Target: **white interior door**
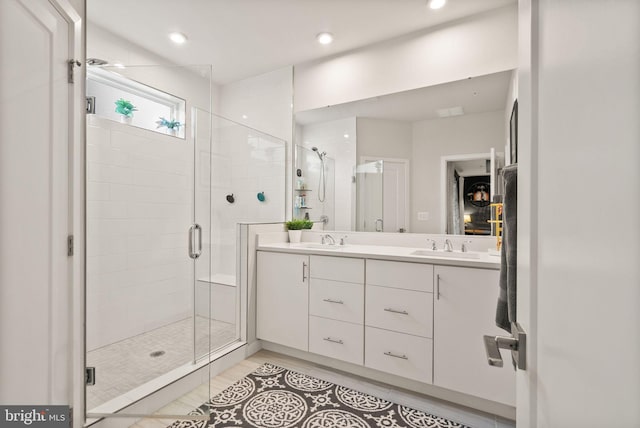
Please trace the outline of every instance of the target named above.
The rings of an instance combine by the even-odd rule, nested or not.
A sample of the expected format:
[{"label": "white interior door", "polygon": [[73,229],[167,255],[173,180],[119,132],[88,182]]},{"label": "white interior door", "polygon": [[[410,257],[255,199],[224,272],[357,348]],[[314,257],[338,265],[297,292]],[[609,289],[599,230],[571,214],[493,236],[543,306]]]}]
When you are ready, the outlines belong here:
[{"label": "white interior door", "polygon": [[384,232],[408,232],[408,209],[407,204],[408,200],[407,189],[408,162],[384,160],[383,195],[384,195],[383,206]]},{"label": "white interior door", "polygon": [[71,279],[70,264],[67,254],[67,237],[70,231],[69,148],[70,99],[71,87],[67,80],[67,62],[70,58],[71,26],[50,2],[38,0],[2,0],[0,4],[0,285],[0,335],[2,339],[0,373],[0,404],[69,404],[71,340],[69,336]]},{"label": "white interior door", "polygon": [[517,372],[517,427],[640,427],[640,288],[640,224],[639,220],[640,142],[640,66],[639,31],[640,1],[630,0],[603,3],[578,0],[542,1],[520,0],[520,62],[518,89],[519,106],[518,259],[518,319],[528,334],[527,370]]}]

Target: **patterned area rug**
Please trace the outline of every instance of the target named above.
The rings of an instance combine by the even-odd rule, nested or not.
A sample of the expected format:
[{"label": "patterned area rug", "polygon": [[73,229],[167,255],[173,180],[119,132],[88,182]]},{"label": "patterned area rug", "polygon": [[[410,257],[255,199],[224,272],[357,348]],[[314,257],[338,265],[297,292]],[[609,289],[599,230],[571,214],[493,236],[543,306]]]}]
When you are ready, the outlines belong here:
[{"label": "patterned area rug", "polygon": [[[405,428],[466,427],[460,424],[344,387],[267,363],[229,387],[190,413],[194,415],[204,415],[210,413],[209,427],[214,428],[371,428]],[[205,428],[205,421],[177,421],[169,428]]]}]

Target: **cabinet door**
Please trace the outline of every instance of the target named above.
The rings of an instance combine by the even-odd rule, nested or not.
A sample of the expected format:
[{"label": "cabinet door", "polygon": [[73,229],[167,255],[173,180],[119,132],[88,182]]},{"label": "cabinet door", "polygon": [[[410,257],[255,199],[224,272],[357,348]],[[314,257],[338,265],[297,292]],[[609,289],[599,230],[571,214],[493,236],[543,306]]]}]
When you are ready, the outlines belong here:
[{"label": "cabinet door", "polygon": [[257,258],[257,338],[298,349],[308,351],[308,271],[309,261],[308,256],[302,255],[258,251]]},{"label": "cabinet door", "polygon": [[510,353],[503,350],[502,354],[505,361],[504,368],[492,367],[488,365],[483,342],[483,335],[503,335],[507,333],[495,326],[495,315],[497,298],[499,289],[498,285],[499,271],[479,269],[435,266],[434,316],[434,364],[433,381],[435,385],[510,405],[515,405],[515,374],[511,364]]}]

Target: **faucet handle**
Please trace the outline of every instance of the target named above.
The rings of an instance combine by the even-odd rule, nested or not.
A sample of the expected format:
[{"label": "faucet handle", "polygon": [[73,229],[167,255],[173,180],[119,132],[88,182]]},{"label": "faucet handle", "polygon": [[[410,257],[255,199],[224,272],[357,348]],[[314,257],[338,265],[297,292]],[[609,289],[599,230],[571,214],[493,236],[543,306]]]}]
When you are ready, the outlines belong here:
[{"label": "faucet handle", "polygon": [[468,250],[467,245],[465,244],[469,244],[473,242],[470,240],[464,240],[461,246],[461,251],[463,252],[467,252]]},{"label": "faucet handle", "polygon": [[349,236],[345,235],[340,238],[340,245],[342,246],[346,245],[346,240],[348,237]]},{"label": "faucet handle", "polygon": [[427,243],[431,243],[431,249],[435,251],[437,250],[437,248],[436,241],[433,239],[427,238]]}]

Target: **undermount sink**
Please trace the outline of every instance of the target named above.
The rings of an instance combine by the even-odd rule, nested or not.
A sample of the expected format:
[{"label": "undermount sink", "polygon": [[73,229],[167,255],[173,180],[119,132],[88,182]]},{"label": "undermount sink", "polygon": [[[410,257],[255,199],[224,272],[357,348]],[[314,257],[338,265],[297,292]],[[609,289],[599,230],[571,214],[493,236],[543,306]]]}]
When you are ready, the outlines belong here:
[{"label": "undermount sink", "polygon": [[300,243],[302,244],[297,244],[296,247],[303,248],[315,249],[330,250],[340,250],[344,248],[344,246],[315,243]]},{"label": "undermount sink", "polygon": [[435,257],[452,258],[475,259],[479,259],[480,257],[478,253],[472,252],[465,252],[455,251],[449,252],[441,250],[417,250],[413,252],[412,251],[411,255],[422,256]]}]

